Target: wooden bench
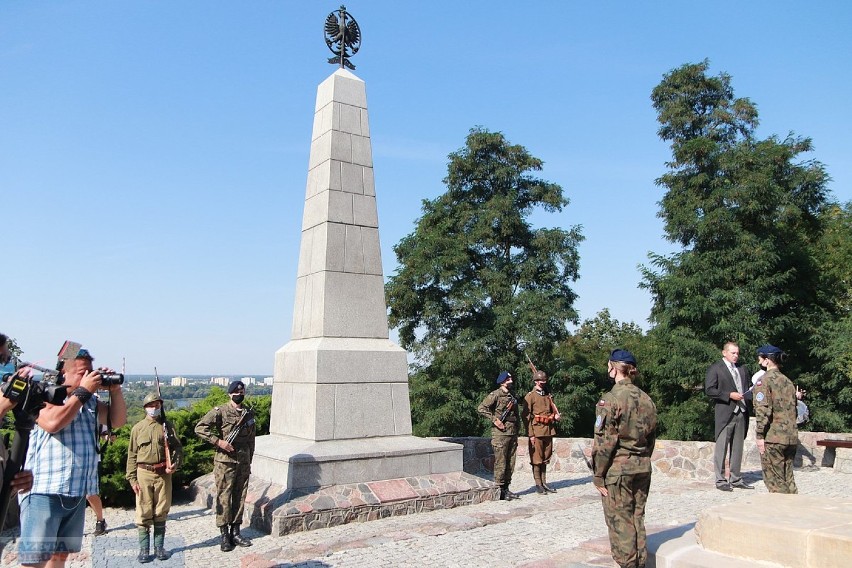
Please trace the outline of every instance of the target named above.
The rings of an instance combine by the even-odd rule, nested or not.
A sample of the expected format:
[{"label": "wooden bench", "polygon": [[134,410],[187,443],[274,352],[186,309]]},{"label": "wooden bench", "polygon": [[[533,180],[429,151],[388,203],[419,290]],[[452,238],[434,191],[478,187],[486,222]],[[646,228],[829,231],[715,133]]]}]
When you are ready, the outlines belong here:
[{"label": "wooden bench", "polygon": [[852,448],[852,440],[825,439],[817,441],[817,446],[823,446],[827,448]]}]

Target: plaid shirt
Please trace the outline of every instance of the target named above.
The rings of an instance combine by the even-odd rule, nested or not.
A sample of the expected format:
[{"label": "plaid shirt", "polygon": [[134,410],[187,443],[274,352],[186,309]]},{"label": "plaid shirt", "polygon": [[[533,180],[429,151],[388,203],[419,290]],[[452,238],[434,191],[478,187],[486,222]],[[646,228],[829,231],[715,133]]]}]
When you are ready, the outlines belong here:
[{"label": "plaid shirt", "polygon": [[32,431],[24,468],[33,471],[34,480],[31,493],[69,496],[76,497],[98,494],[99,490],[98,482],[97,423],[97,397],[92,397],[80,410],[72,422],[58,433],[50,434],[36,425]]}]

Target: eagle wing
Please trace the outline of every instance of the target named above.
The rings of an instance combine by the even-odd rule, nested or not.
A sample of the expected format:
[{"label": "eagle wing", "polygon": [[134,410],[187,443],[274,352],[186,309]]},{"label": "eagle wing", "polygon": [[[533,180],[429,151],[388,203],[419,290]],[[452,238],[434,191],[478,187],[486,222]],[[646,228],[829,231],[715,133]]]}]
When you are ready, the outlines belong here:
[{"label": "eagle wing", "polygon": [[337,19],[334,13],[330,13],[327,17],[325,22],[324,29],[326,35],[333,39],[338,38],[340,33],[340,27]]},{"label": "eagle wing", "polygon": [[356,22],[350,20],[346,26],[346,43],[349,45],[359,45],[361,41],[361,36],[360,29]]}]

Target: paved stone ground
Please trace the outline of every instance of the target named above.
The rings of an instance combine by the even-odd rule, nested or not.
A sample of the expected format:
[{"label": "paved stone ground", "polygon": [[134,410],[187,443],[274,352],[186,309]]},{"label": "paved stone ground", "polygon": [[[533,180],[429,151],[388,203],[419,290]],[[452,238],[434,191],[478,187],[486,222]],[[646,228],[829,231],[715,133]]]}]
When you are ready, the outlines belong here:
[{"label": "paved stone ground", "polygon": [[[540,496],[528,489],[532,484],[531,474],[517,473],[511,487],[522,494],[521,500],[510,502],[488,502],[477,505],[304,532],[276,538],[245,528],[242,535],[252,538],[255,546],[224,553],[219,550],[214,518],[211,511],[190,503],[173,506],[167,527],[166,547],[174,553],[168,561],[154,561],[150,567],[215,567],[238,566],[249,568],[302,567],[489,567],[497,564],[524,568],[579,567],[612,567],[600,501],[588,475],[548,473],[550,484],[559,490],[556,494]],[[737,501],[746,491],[720,492],[711,484],[680,481],[656,474],[653,478],[645,524],[650,532],[695,522],[700,511],[710,506]],[[105,568],[138,566],[135,559],[137,552],[132,510],[107,509],[108,534],[93,538],[94,516],[88,510],[83,551],[72,558],[68,565],[73,568],[92,567]],[[852,475],[835,473],[831,469],[797,470],[796,479],[801,494],[846,497],[852,492]],[[16,565],[15,542],[10,542],[0,558],[0,566]],[[745,479],[755,482],[755,492],[767,492],[758,472],[750,472]]]}]

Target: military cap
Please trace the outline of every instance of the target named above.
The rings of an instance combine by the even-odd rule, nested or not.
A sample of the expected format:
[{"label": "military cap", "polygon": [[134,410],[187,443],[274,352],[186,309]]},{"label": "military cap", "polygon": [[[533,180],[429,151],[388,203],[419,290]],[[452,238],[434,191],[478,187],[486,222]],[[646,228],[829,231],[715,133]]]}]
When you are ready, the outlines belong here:
[{"label": "military cap", "polygon": [[765,345],[758,348],[756,353],[759,355],[779,355],[783,352],[780,348],[770,345]]},{"label": "military cap", "polygon": [[158,395],[157,394],[152,392],[145,396],[143,400],[143,406],[145,406],[153,402],[154,402],[158,401],[162,403],[162,398]]},{"label": "military cap", "polygon": [[547,373],[541,370],[537,370],[533,375],[533,380],[536,381],[547,381],[548,379]]},{"label": "military cap", "polygon": [[236,380],[231,382],[228,388],[228,394],[231,394],[235,392],[241,388],[245,391],[245,385],[242,381]]},{"label": "military cap", "polygon": [[633,354],[629,351],[622,349],[617,349],[612,351],[608,361],[617,362],[621,362],[636,366],[636,360]]},{"label": "military cap", "polygon": [[496,384],[498,385],[502,385],[508,378],[513,378],[511,374],[507,371],[502,371],[498,376],[496,380]]}]

